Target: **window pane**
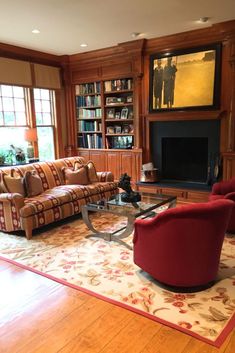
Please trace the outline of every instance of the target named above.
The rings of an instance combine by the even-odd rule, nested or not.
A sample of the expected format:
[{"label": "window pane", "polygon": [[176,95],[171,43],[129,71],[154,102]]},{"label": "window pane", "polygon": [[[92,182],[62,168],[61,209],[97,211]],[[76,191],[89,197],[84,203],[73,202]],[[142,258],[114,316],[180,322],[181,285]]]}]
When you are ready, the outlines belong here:
[{"label": "window pane", "polygon": [[52,127],[37,127],[38,142],[39,156],[40,161],[53,160],[55,159],[54,148],[53,129]]},{"label": "window pane", "polygon": [[5,125],[14,125],[15,123],[15,117],[14,112],[4,112],[4,115]]},{"label": "window pane", "polygon": [[39,100],[35,100],[35,111],[37,112],[41,112],[42,110],[41,105],[41,101]]},{"label": "window pane", "polygon": [[14,109],[13,98],[3,98],[3,109],[6,111],[14,111]]},{"label": "window pane", "polygon": [[26,125],[26,117],[25,113],[21,112],[17,112],[15,113],[16,117],[16,125]]},{"label": "window pane", "polygon": [[42,114],[40,113],[36,113],[36,124],[38,125],[42,125],[43,123]]},{"label": "window pane", "polygon": [[18,98],[14,99],[15,106],[15,110],[20,112],[24,112],[25,110],[25,103],[23,99],[19,99]]},{"label": "window pane", "polygon": [[16,163],[15,154],[15,150],[10,146],[12,145],[17,149],[19,148],[23,150],[24,153],[26,153],[27,145],[26,141],[24,139],[24,134],[25,128],[17,127],[18,128],[12,127],[0,127],[0,152],[4,154],[5,158],[5,163],[7,163],[11,164]]},{"label": "window pane", "polygon": [[51,108],[50,110],[50,102],[48,101],[42,101],[42,111],[45,112],[50,112]]},{"label": "window pane", "polygon": [[12,86],[1,85],[3,86],[1,86],[2,90],[2,96],[9,97],[13,96],[12,95]]},{"label": "window pane", "polygon": [[24,89],[22,87],[18,87],[14,86],[13,89],[14,98],[15,97],[20,98],[24,98]]},{"label": "window pane", "polygon": [[40,89],[34,89],[34,98],[36,99],[40,99],[41,97],[40,93]]},{"label": "window pane", "polygon": [[41,99],[46,100],[50,100],[49,90],[41,89]]},{"label": "window pane", "polygon": [[43,113],[43,121],[44,125],[52,125],[52,118],[50,113]]},{"label": "window pane", "polygon": [[11,125],[27,125],[27,116],[25,94],[26,90],[22,87],[10,86],[4,85],[0,85],[0,110],[3,113],[0,124],[8,126]]}]

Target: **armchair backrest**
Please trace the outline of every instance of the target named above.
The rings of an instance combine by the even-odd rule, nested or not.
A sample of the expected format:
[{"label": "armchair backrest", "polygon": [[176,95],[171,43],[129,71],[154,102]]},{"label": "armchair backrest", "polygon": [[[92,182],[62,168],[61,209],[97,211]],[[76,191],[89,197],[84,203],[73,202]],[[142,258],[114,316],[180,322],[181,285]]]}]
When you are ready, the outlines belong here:
[{"label": "armchair backrest", "polygon": [[166,210],[150,220],[136,220],[135,224],[134,243],[134,262],[158,280],[171,285],[187,286],[190,284],[197,286],[208,282],[213,279],[216,275],[218,268],[221,250],[226,229],[234,203],[230,200],[218,200],[210,202],[186,205]]}]

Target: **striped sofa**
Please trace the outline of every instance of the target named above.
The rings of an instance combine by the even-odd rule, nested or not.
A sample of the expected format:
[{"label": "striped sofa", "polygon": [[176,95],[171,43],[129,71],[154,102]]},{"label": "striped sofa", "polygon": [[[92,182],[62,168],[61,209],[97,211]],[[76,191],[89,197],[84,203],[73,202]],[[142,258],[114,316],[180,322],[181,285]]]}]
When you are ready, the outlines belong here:
[{"label": "striped sofa", "polygon": [[23,196],[17,193],[4,193],[0,191],[0,231],[8,232],[24,230],[27,238],[28,239],[32,238],[32,230],[76,214],[81,211],[81,206],[91,201],[95,201],[104,197],[108,197],[118,192],[118,188],[111,172],[97,172],[99,182],[86,185],[65,185],[64,178],[62,171],[62,167],[73,167],[76,161],[85,165],[85,160],[81,157],[69,157],[49,162],[40,162],[19,166],[8,167],[0,168],[0,179],[3,172],[10,174],[13,167],[17,174],[23,176],[27,170],[36,170],[42,181],[44,191],[40,195],[29,198]]}]

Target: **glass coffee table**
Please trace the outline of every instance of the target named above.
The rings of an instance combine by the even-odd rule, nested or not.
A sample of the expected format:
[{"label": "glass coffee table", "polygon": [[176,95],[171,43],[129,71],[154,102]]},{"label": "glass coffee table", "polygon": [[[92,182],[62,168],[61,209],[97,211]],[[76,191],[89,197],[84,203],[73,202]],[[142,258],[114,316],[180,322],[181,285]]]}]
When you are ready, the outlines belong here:
[{"label": "glass coffee table", "polygon": [[[159,194],[141,193],[141,201],[136,203],[126,203],[121,200],[121,194],[113,195],[108,199],[104,199],[94,202],[92,202],[82,206],[82,214],[83,220],[87,226],[93,233],[87,236],[90,237],[96,237],[101,238],[107,241],[115,241],[125,246],[130,249],[133,248],[122,240],[127,237],[131,234],[134,228],[134,222],[136,218],[140,217],[145,218],[154,217],[161,206],[166,205],[166,208],[171,208],[176,206],[176,202],[177,196],[172,196]],[[127,217],[127,222],[126,226],[119,229],[113,232],[103,232],[95,229],[89,217],[89,211],[94,212],[111,213],[113,214]]]}]

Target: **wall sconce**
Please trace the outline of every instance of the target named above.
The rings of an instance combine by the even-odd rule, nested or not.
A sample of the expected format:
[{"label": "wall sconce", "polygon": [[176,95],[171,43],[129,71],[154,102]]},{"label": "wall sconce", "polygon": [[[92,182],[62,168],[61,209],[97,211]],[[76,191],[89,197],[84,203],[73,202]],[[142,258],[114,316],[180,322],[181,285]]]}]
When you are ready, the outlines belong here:
[{"label": "wall sconce", "polygon": [[35,128],[28,128],[30,129],[26,129],[24,134],[24,138],[28,143],[27,151],[27,155],[28,159],[34,158],[34,148],[33,144],[37,141],[37,129]]}]

